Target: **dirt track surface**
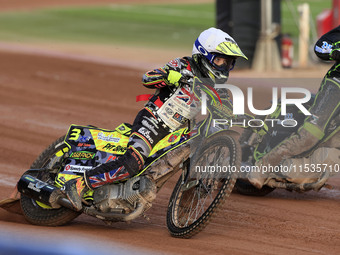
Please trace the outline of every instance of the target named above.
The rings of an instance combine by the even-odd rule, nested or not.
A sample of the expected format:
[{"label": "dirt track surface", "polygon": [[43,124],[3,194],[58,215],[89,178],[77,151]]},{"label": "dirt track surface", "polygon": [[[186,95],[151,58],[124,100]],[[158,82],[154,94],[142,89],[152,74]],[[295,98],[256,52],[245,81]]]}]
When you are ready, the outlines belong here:
[{"label": "dirt track surface", "polygon": [[[22,216],[12,214],[0,209],[0,223],[2,231],[18,233],[32,233],[36,236],[58,235],[77,236],[107,243],[115,241],[122,245],[145,249],[159,253],[198,254],[340,254],[340,182],[338,178],[330,181],[334,186],[334,190],[325,190],[300,194],[283,191],[275,191],[267,197],[259,198],[247,197],[232,193],[223,209],[204,231],[192,239],[186,240],[171,238],[166,229],[165,217],[168,200],[175,181],[169,182],[159,194],[153,206],[147,214],[151,220],[137,219],[130,224],[118,223],[108,227],[99,220],[86,216],[79,217],[69,225],[55,228],[39,227],[28,224]],[[144,104],[135,102],[135,95],[151,92],[140,85],[142,71],[115,66],[44,56],[0,52],[0,137],[1,141],[0,174],[0,200],[8,196],[19,177],[30,165],[40,152],[54,140],[64,134],[70,124],[90,124],[104,128],[112,128],[122,122],[132,122],[138,110]],[[262,90],[265,95],[269,90]]]}]

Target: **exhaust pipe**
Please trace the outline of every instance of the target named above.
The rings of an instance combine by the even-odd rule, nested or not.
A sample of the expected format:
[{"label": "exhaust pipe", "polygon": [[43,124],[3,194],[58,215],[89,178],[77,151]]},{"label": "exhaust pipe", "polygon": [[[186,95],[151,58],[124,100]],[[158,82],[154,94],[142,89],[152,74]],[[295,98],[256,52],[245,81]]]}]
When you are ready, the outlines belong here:
[{"label": "exhaust pipe", "polygon": [[72,205],[69,200],[64,197],[61,192],[59,188],[42,181],[30,175],[26,174],[21,177],[17,185],[17,188],[20,193],[28,197],[43,203],[52,207],[53,208],[59,208],[62,206],[66,207],[70,209],[73,209]]}]

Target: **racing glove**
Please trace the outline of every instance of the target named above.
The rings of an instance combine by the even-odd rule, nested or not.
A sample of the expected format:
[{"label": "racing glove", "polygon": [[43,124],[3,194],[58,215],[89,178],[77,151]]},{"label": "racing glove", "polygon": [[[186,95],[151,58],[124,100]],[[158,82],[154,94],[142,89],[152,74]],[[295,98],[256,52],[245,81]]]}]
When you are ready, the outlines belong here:
[{"label": "racing glove", "polygon": [[168,75],[166,78],[167,80],[170,84],[171,85],[173,85],[177,87],[179,86],[179,82],[182,77],[182,74],[179,72],[173,70],[169,70]]}]

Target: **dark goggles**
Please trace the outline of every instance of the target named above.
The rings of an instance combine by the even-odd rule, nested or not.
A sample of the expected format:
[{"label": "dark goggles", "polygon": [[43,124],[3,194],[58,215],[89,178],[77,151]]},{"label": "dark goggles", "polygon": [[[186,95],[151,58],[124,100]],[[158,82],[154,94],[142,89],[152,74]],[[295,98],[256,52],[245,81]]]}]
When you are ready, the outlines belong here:
[{"label": "dark goggles", "polygon": [[[212,59],[211,64],[218,70],[223,72],[232,70],[234,67],[236,60],[236,58],[234,57],[227,56],[222,54],[214,53],[213,52],[214,57]],[[214,62],[216,58],[220,58],[223,59],[223,64],[218,65]]]}]

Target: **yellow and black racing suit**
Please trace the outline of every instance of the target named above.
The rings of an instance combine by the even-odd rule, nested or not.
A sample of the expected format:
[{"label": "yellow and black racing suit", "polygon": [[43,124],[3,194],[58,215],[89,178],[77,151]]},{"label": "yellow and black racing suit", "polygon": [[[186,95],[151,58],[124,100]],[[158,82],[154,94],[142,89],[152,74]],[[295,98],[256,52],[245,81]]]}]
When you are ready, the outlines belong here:
[{"label": "yellow and black racing suit", "polygon": [[[157,113],[157,111],[169,98],[177,87],[169,82],[169,73],[171,70],[177,72],[177,74],[185,72],[191,76],[197,75],[200,71],[190,57],[183,58],[177,58],[169,62],[163,67],[148,72],[144,74],[142,83],[146,87],[152,89],[157,89],[155,94],[150,96],[149,100],[143,109],[139,112],[134,121],[126,153],[115,160],[101,165],[85,173],[85,177],[87,184],[90,188],[96,188],[109,183],[123,180],[131,177],[139,173],[143,166],[153,147],[171,131],[169,127],[165,124]],[[190,100],[190,95],[183,95],[183,100]]]}]

